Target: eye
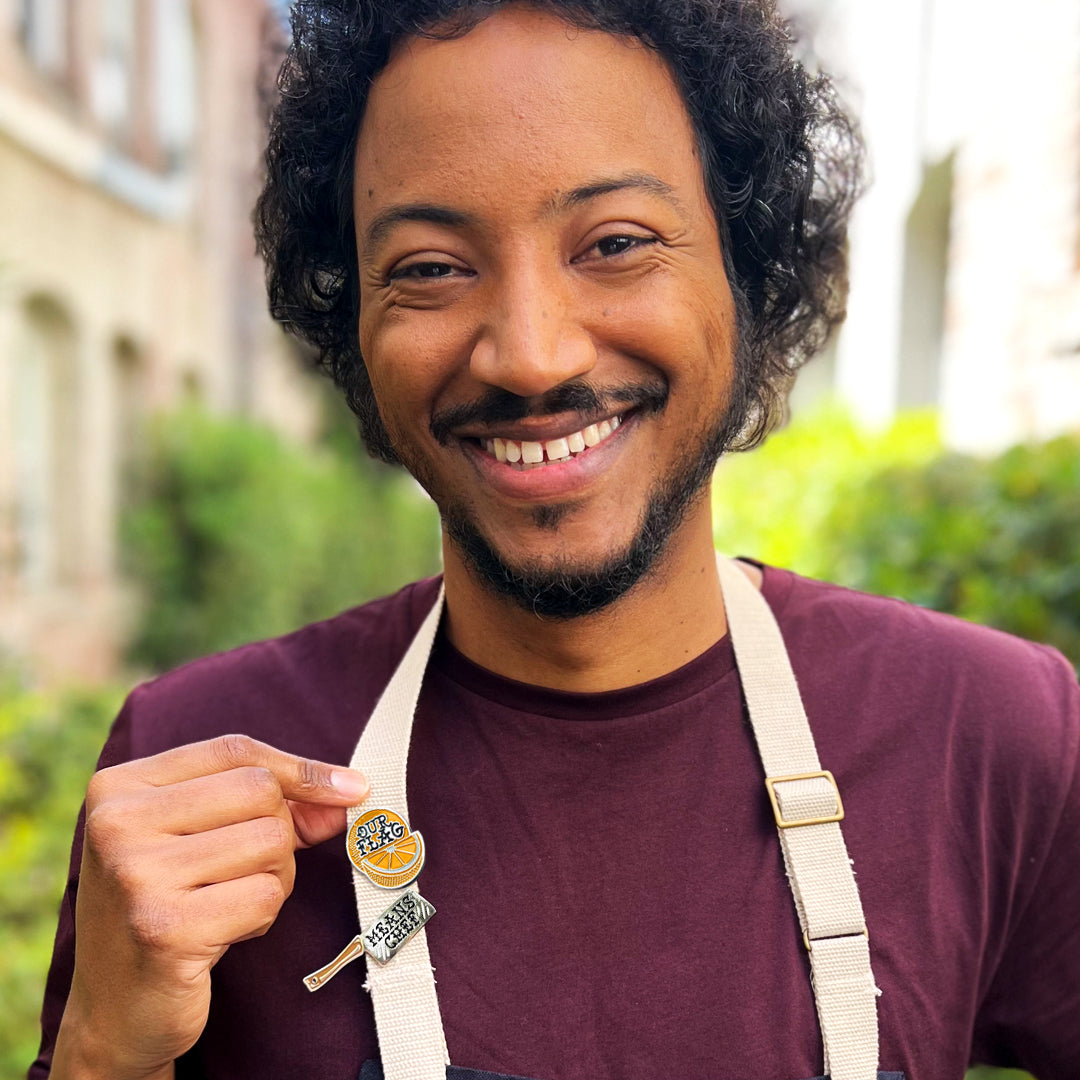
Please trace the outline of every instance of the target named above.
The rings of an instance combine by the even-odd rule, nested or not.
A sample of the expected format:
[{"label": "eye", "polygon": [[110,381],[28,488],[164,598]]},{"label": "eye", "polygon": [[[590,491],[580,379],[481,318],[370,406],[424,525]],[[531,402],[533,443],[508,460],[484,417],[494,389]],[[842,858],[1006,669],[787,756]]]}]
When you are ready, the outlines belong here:
[{"label": "eye", "polygon": [[417,280],[435,280],[450,277],[456,272],[463,272],[457,267],[449,263],[432,261],[420,261],[395,268],[389,275],[390,280],[412,279]]},{"label": "eye", "polygon": [[614,233],[598,240],[580,256],[578,261],[587,260],[594,252],[604,260],[611,260],[640,248],[656,243],[658,239],[654,236],[629,233]]},{"label": "eye", "polygon": [[616,256],[642,244],[649,242],[650,238],[627,235],[619,235],[604,238],[595,245],[598,252],[605,257]]}]

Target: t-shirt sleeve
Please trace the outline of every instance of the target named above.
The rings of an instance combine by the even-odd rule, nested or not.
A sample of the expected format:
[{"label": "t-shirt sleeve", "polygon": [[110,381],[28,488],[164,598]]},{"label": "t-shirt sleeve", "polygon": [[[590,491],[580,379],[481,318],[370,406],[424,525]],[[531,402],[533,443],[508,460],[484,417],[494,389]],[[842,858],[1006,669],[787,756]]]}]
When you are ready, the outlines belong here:
[{"label": "t-shirt sleeve", "polygon": [[[75,932],[75,905],[82,854],[82,844],[85,815],[85,804],[79,813],[73,841],[67,883],[61,899],[58,925],[51,962],[47,977],[41,1016],[41,1041],[38,1055],[28,1072],[28,1080],[42,1080],[50,1075],[55,1042],[70,990],[74,966]],[[131,725],[134,697],[140,691],[136,690],[128,698],[113,724],[97,765],[98,770],[129,760],[131,756]]]},{"label": "t-shirt sleeve", "polygon": [[1027,1069],[1039,1080],[1073,1080],[1080,1075],[1080,759],[1080,692],[1073,669],[1063,662],[1061,698],[1070,736],[1059,789],[1065,791],[1059,816],[1046,824],[1053,838],[1040,865],[1031,865],[1030,872],[1038,876],[1024,908],[1016,914],[1001,960],[979,1010],[972,1050],[972,1062]]}]

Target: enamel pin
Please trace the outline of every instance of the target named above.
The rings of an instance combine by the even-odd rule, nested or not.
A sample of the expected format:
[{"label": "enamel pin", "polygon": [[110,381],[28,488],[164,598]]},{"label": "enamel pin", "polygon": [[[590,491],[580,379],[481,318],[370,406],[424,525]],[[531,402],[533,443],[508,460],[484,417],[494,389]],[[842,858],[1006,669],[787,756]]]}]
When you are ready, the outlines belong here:
[{"label": "enamel pin", "polygon": [[[421,833],[412,831],[400,815],[388,809],[371,809],[359,816],[346,834],[346,847],[351,863],[377,887],[390,890],[404,888],[415,880],[424,865],[424,845]],[[388,963],[435,913],[435,908],[415,890],[408,890],[396,899],[367,930],[357,936],[327,965],[304,978],[304,983],[310,992],[320,989],[345,966],[366,953],[382,964]]]},{"label": "enamel pin", "polygon": [[387,963],[420,930],[435,913],[434,907],[415,890],[408,890],[383,912],[368,930],[354,938],[336,958],[324,967],[304,978],[304,985],[312,992],[321,988],[346,965],[366,953],[380,963]]},{"label": "enamel pin", "polygon": [[394,811],[383,809],[371,809],[358,817],[348,832],[346,840],[347,851],[352,864],[378,887],[386,889],[402,888],[413,882],[422,869],[425,857],[423,840],[420,833],[411,831],[405,821]]}]

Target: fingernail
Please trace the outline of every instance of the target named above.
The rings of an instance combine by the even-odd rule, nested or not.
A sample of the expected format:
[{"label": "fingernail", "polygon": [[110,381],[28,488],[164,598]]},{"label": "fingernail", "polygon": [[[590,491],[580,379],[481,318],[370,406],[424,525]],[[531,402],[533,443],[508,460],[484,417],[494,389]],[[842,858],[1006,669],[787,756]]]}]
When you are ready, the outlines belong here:
[{"label": "fingernail", "polygon": [[333,788],[342,796],[360,802],[367,795],[369,788],[368,780],[360,773],[352,770],[334,769],[330,775],[330,781]]}]

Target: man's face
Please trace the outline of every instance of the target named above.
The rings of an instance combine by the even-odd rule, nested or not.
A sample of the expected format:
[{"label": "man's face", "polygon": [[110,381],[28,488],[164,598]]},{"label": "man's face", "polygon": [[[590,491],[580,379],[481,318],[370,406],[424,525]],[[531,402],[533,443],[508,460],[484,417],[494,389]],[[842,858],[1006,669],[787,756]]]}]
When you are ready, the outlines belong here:
[{"label": "man's face", "polygon": [[372,86],[359,138],[355,169],[355,214],[361,282],[360,343],[382,418],[397,454],[437,503],[451,537],[476,566],[495,559],[494,575],[591,580],[620,564],[647,540],[652,559],[688,506],[708,512],[700,493],[712,462],[732,379],[736,319],[693,131],[682,100],[663,61],[638,42],[573,28],[551,15],[517,5],[501,8],[462,37],[451,40],[407,39]]}]

